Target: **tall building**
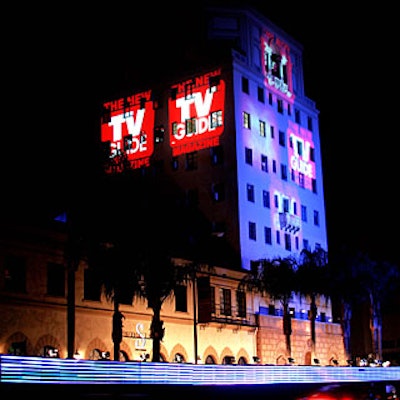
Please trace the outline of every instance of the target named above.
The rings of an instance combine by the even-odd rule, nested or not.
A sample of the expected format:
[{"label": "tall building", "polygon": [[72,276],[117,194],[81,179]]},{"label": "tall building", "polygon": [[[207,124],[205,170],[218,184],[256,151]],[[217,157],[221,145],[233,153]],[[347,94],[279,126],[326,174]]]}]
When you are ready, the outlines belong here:
[{"label": "tall building", "polygon": [[251,261],[297,254],[304,248],[311,250],[320,247],[327,250],[327,240],[319,128],[319,113],[314,102],[304,95],[302,46],[255,11],[214,9],[210,18],[209,31],[212,64],[207,68],[204,63],[195,72],[187,71],[177,80],[166,83],[163,87],[150,88],[104,103],[102,126],[102,142],[109,147],[108,172],[116,174],[128,165],[133,169],[140,168],[147,174],[164,174],[169,184],[179,188],[182,206],[196,207],[204,218],[207,227],[216,240],[230,248],[237,267],[249,270]]},{"label": "tall building", "polygon": [[[302,249],[327,249],[327,239],[319,128],[319,113],[314,102],[305,95],[302,46],[265,17],[252,9],[243,8],[229,9],[214,8],[208,10],[208,47],[203,59],[197,53],[195,62],[177,71],[164,81],[150,84],[138,82],[122,96],[104,101],[102,110],[100,139],[104,153],[104,172],[109,181],[124,175],[125,190],[137,198],[130,203],[115,196],[113,207],[145,214],[143,198],[166,212],[168,206],[181,211],[181,222],[166,227],[171,231],[169,240],[177,242],[176,255],[186,260],[196,259],[215,269],[207,281],[212,307],[206,317],[199,306],[199,320],[193,324],[197,300],[191,297],[193,283],[186,286],[173,303],[164,305],[162,312],[167,334],[163,342],[162,355],[164,360],[216,363],[229,362],[283,364],[293,358],[300,364],[346,364],[341,327],[333,320],[330,299],[318,298],[317,345],[315,351],[311,349],[308,315],[309,304],[299,298],[291,300],[293,355],[287,355],[282,327],[282,312],[280,303],[253,293],[239,294],[238,283],[254,261],[299,255]],[[12,281],[12,271],[26,270],[38,278],[35,285],[15,286],[2,282],[3,301],[2,308],[9,321],[0,338],[3,353],[16,344],[25,343],[25,352],[44,355],[50,346],[65,356],[66,342],[66,305],[61,239],[58,251],[42,248],[40,264],[32,246],[16,244],[15,236],[2,236],[3,263]],[[82,260],[76,273],[76,340],[79,351],[86,358],[94,358],[112,347],[110,314],[112,307],[105,298],[88,289],[93,285],[90,267]],[[138,300],[133,304],[123,304],[122,311],[125,317],[124,339],[121,348],[125,358],[138,360],[151,350],[147,338],[152,312]],[[138,181],[147,180],[158,187],[146,186],[150,191],[137,193]],[[153,230],[165,232],[166,221],[153,218]],[[18,251],[36,260],[31,266],[16,258]],[[193,350],[193,327],[196,331],[197,350]],[[23,242],[32,236],[17,235]]]}]

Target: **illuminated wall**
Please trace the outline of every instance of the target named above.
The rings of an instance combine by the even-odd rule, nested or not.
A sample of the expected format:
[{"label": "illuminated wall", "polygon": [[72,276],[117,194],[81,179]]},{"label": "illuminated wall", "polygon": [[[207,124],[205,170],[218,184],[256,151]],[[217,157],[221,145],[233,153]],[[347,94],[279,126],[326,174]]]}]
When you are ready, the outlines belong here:
[{"label": "illuminated wall", "polygon": [[[264,30],[260,42],[260,65],[262,73],[256,78],[248,74],[239,67],[234,69],[234,79],[238,176],[241,256],[243,268],[248,269],[252,260],[277,257],[285,257],[300,252],[307,244],[312,251],[318,245],[327,250],[327,242],[318,121],[318,113],[311,107],[314,103],[308,101],[309,108],[304,106],[304,99],[294,95],[293,82],[302,80],[297,76],[303,72],[293,66],[292,48],[283,40],[268,30]],[[293,50],[299,60],[299,51],[294,45]],[[263,101],[260,101],[260,90],[264,93]],[[314,122],[308,126],[309,118]]]},{"label": "illuminated wall", "polygon": [[[220,75],[222,71],[218,69],[172,85],[169,89],[170,94],[168,103],[169,117],[169,143],[173,156],[201,150],[219,145],[219,138],[224,130],[224,118],[225,84]],[[152,97],[152,91],[151,90],[103,103],[103,114],[101,122],[101,141],[104,146],[105,156],[105,170],[109,173],[121,172],[125,169],[134,169],[145,166],[149,166],[155,143],[164,140],[164,137],[158,137],[155,125],[155,103]],[[164,127],[161,134],[164,135]]]},{"label": "illuminated wall", "polygon": [[202,75],[175,85],[170,88],[169,113],[169,117],[171,129],[170,140],[170,145],[174,156],[185,153],[201,150],[219,145],[219,136],[224,132],[224,115],[225,84],[220,75],[220,69],[207,74]]},{"label": "illuminated wall", "polygon": [[154,110],[151,90],[103,103],[103,116],[101,122],[101,141],[104,145],[105,157],[105,166],[106,172],[119,172],[126,168],[137,168],[143,166],[148,166],[150,157],[153,153],[154,147]]}]

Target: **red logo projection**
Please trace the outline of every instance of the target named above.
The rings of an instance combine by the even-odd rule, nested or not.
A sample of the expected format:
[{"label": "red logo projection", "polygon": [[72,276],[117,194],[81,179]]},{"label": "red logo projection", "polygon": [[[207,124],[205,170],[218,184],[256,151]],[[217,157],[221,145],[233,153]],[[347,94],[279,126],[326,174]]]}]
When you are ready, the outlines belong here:
[{"label": "red logo projection", "polygon": [[224,132],[224,111],[225,83],[220,78],[221,71],[217,70],[212,72],[178,84],[171,87],[171,94],[169,102],[170,132],[170,144],[174,156],[181,154],[195,151],[219,145],[219,136]]},{"label": "red logo projection", "polygon": [[103,118],[101,124],[101,141],[105,146],[107,153],[106,172],[117,172],[126,168],[136,168],[149,165],[149,158],[152,154],[154,149],[154,112],[153,103],[151,99],[151,91],[147,91],[113,101],[107,102],[103,104],[104,109]]}]

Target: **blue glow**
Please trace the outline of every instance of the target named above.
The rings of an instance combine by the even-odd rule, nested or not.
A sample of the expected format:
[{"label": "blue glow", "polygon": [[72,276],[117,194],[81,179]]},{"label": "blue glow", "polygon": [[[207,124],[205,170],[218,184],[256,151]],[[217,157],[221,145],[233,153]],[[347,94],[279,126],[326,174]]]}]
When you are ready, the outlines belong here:
[{"label": "blue glow", "polygon": [[77,384],[156,384],[209,385],[242,385],[294,383],[369,382],[388,381],[400,381],[400,367],[377,368],[298,366],[234,365],[204,365],[140,362],[128,362],[77,360],[35,357],[24,357],[4,355],[0,355],[1,369],[0,383]]}]

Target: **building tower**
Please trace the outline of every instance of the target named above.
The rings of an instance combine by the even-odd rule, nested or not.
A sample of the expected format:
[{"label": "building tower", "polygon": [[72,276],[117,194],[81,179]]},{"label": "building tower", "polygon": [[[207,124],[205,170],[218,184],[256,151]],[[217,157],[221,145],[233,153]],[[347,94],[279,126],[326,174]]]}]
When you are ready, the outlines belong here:
[{"label": "building tower", "polygon": [[109,151],[106,168],[115,173],[127,166],[132,169],[140,169],[148,174],[163,174],[169,185],[179,188],[181,207],[196,207],[204,224],[205,236],[210,236],[203,248],[216,263],[249,270],[251,261],[255,260],[299,254],[303,248],[311,250],[320,247],[327,250],[327,239],[319,128],[319,113],[314,102],[306,97],[304,88],[302,46],[267,19],[251,9],[209,9],[209,36],[208,59],[190,70],[186,68],[180,77],[159,88],[150,87],[117,100],[105,103],[102,127],[102,139]]}]

